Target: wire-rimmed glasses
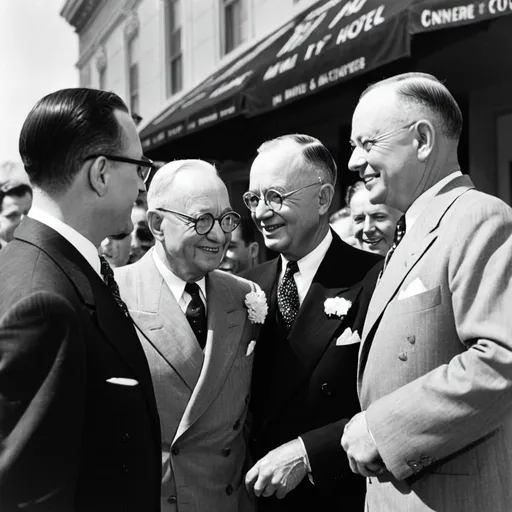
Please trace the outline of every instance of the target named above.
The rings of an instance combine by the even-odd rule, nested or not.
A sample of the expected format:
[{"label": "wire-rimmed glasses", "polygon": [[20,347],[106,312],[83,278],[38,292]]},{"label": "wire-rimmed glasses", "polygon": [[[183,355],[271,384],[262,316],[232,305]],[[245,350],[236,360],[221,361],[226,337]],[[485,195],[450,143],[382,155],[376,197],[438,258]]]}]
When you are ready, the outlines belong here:
[{"label": "wire-rimmed glasses", "polygon": [[139,160],[121,156],[106,154],[94,154],[83,159],[86,160],[103,157],[109,160],[137,165],[137,173],[141,180],[145,183],[148,179],[151,173],[153,166],[153,161],[145,156],[141,157],[144,159]]}]

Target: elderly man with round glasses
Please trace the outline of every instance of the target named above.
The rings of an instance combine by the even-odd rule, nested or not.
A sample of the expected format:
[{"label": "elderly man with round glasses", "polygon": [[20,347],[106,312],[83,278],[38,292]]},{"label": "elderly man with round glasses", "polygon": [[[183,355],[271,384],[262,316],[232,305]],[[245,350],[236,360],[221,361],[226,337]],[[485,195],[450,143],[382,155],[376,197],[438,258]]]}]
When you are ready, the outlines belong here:
[{"label": "elderly man with round glasses", "polygon": [[148,193],[148,225],[155,239],[155,245],[140,261],[116,271],[116,280],[136,326],[149,363],[160,416],[162,439],[162,474],[161,511],[180,510],[238,512],[253,512],[254,503],[242,483],[245,475],[246,445],[243,431],[248,405],[255,342],[259,329],[249,314],[246,297],[257,290],[254,283],[218,270],[233,232],[239,224],[240,216],[231,209],[227,190],[213,166],[201,160],[182,160],[168,163],[156,173]]},{"label": "elderly man with round glasses", "polygon": [[255,464],[246,475],[246,487],[258,497],[258,510],[275,511],[319,510],[324,511],[363,511],[365,479],[351,474],[347,457],[339,443],[344,426],[359,407],[356,391],[357,357],[361,331],[371,289],[362,294],[361,282],[367,273],[381,258],[358,250],[344,243],[329,227],[329,209],[333,197],[337,171],[333,157],[320,141],[307,135],[287,135],[265,143],[260,147],[250,173],[250,189],[243,198],[258,229],[262,232],[267,248],[280,253],[276,259],[253,268],[242,275],[258,283],[269,298],[269,312],[256,347],[251,406],[253,421],[250,445]]}]

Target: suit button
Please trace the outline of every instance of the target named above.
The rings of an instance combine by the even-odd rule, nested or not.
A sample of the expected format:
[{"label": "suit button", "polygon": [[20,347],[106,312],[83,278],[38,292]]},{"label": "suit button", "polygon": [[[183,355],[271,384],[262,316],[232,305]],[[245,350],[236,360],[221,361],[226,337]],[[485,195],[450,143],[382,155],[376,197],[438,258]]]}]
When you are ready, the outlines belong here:
[{"label": "suit button", "polygon": [[222,449],[222,455],[226,457],[228,457],[231,453],[231,448],[227,447],[226,447]]},{"label": "suit button", "polygon": [[178,498],[174,495],[172,495],[167,498],[167,502],[170,504],[176,503],[177,499]]},{"label": "suit button", "polygon": [[407,361],[407,354],[405,352],[401,352],[398,354],[398,358],[402,361]]},{"label": "suit button", "polygon": [[171,452],[172,454],[176,456],[179,455],[180,451],[179,447],[177,446],[173,446]]},{"label": "suit button", "polygon": [[240,420],[237,420],[233,425],[233,430],[237,431],[240,427]]},{"label": "suit button", "polygon": [[233,492],[233,487],[231,484],[227,486],[225,491],[227,495],[231,495]]},{"label": "suit button", "polygon": [[331,396],[332,392],[330,385],[327,383],[323,383],[321,387],[321,392],[326,396]]},{"label": "suit button", "polygon": [[415,335],[408,335],[407,337],[407,341],[411,344],[415,344]]}]

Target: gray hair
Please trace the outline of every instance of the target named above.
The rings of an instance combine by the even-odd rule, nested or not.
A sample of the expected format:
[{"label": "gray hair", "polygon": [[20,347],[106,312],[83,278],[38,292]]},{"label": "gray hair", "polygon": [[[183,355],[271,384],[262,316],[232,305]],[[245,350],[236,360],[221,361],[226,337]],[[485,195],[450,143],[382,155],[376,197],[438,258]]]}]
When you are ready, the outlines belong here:
[{"label": "gray hair", "polygon": [[270,140],[263,143],[258,149],[258,154],[275,147],[278,143],[289,140],[298,144],[301,148],[301,152],[306,163],[319,171],[324,182],[329,183],[334,187],[337,177],[337,166],[329,150],[317,139],[309,135],[297,134],[288,134]]},{"label": "gray hair", "polygon": [[217,169],[211,164],[205,161],[197,159],[187,159],[185,160],[175,160],[165,165],[158,170],[153,178],[147,195],[148,209],[155,209],[164,206],[173,182],[178,173],[193,169],[200,169],[213,174],[218,177]]},{"label": "gray hair", "polygon": [[379,87],[398,83],[396,91],[400,99],[406,102],[421,105],[426,108],[442,121],[443,134],[449,139],[457,141],[459,140],[463,125],[463,119],[461,111],[457,103],[452,95],[441,81],[434,76],[426,73],[414,72],[410,72],[391,77],[373,84],[366,88],[360,96],[360,100],[371,91]]}]

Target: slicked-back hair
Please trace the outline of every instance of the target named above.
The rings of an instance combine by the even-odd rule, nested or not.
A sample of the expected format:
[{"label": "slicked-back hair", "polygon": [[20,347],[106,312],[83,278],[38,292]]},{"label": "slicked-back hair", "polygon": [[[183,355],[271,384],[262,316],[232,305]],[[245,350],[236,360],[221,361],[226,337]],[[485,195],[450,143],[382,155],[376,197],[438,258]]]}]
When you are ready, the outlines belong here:
[{"label": "slicked-back hair", "polygon": [[457,103],[452,95],[441,81],[434,76],[426,73],[414,72],[410,72],[391,77],[371,85],[361,94],[360,100],[369,92],[379,87],[387,85],[396,84],[396,90],[397,94],[401,100],[421,105],[431,111],[441,120],[442,124],[443,133],[447,138],[457,141],[459,140],[463,125],[463,119],[461,111]]},{"label": "slicked-back hair", "polygon": [[272,148],[279,143],[285,141],[290,140],[296,143],[301,147],[301,151],[305,162],[319,171],[324,183],[329,183],[335,187],[337,176],[337,166],[329,150],[317,139],[311,136],[302,134],[287,134],[265,142],[258,148],[258,153],[261,153]]},{"label": "slicked-back hair", "polygon": [[19,141],[19,152],[32,185],[48,192],[63,192],[71,185],[87,157],[92,154],[115,153],[123,149],[126,143],[123,130],[115,116],[116,111],[128,112],[127,106],[115,93],[85,88],[72,88],[61,90],[45,96],[36,104],[28,115],[22,128]]}]

